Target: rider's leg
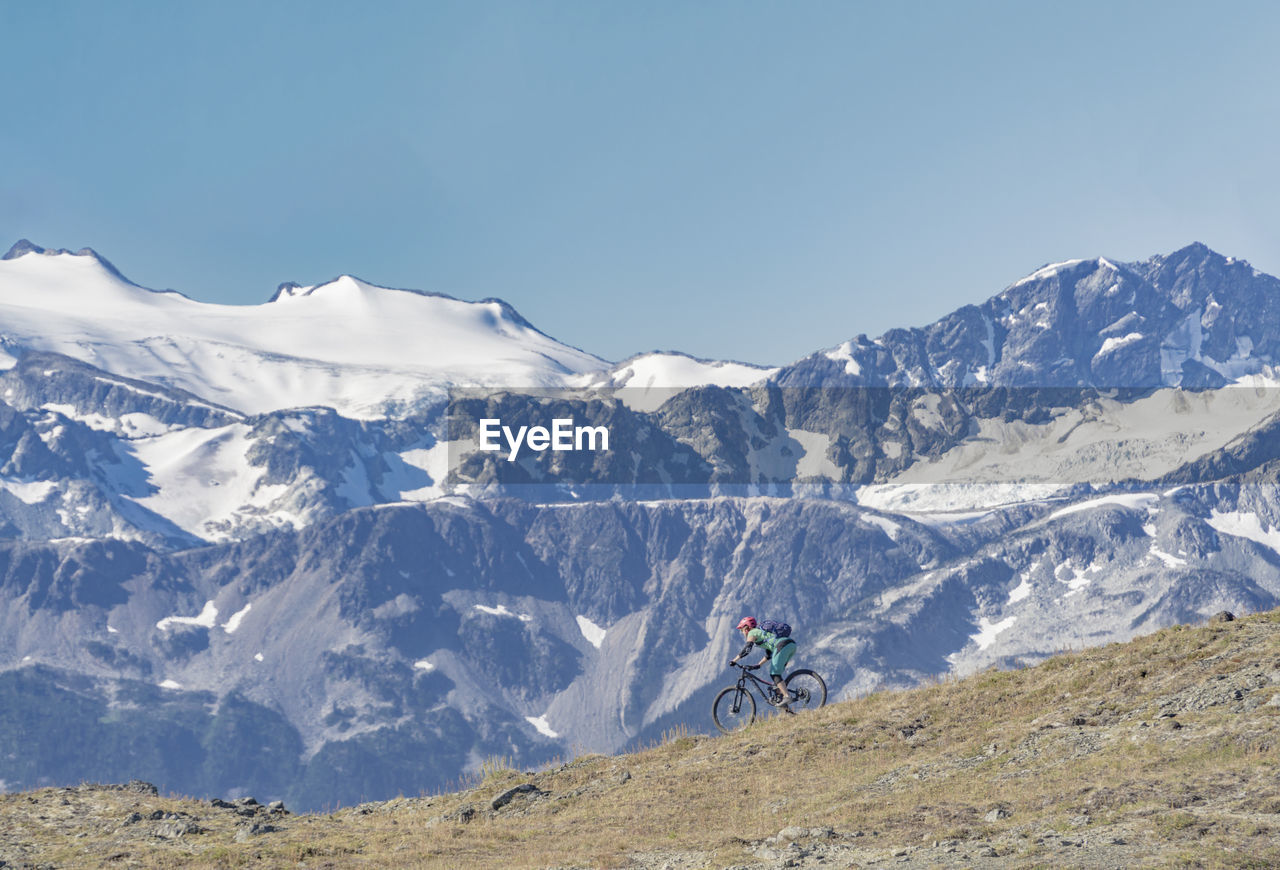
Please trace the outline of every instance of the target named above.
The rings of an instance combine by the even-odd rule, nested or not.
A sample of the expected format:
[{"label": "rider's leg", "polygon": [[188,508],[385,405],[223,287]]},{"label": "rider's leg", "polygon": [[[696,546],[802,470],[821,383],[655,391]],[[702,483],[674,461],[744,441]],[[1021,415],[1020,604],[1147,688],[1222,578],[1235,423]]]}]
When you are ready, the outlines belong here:
[{"label": "rider's leg", "polygon": [[775,652],[771,657],[770,672],[775,686],[783,698],[783,708],[787,709],[793,698],[788,691],[783,680],[783,674],[786,666],[794,654],[796,644],[790,643]]}]

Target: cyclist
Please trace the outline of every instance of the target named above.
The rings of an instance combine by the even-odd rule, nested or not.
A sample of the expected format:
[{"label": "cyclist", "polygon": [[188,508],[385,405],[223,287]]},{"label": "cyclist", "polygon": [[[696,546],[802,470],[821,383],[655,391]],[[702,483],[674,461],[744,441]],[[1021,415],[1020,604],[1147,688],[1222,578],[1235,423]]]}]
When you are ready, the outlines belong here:
[{"label": "cyclist", "polygon": [[734,666],[743,658],[750,654],[753,647],[758,644],[764,649],[764,656],[754,667],[760,667],[766,660],[770,660],[770,674],[777,689],[783,700],[781,708],[788,713],[793,713],[789,706],[793,699],[788,691],[782,677],[786,665],[794,654],[796,646],[794,640],[789,637],[780,638],[758,627],[757,619],[748,615],[738,623],[737,629],[742,632],[747,644],[739,654],[729,661],[729,665]]}]

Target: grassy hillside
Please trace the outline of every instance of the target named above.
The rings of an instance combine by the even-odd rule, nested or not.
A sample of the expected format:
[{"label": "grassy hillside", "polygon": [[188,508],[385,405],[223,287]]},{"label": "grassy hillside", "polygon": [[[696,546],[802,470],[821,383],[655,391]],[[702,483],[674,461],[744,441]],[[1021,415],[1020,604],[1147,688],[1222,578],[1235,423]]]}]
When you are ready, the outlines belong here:
[{"label": "grassy hillside", "polygon": [[149,794],[141,786],[52,789],[0,797],[0,865],[194,867],[650,867],[809,866],[979,867],[1280,866],[1280,611],[1232,621],[1169,629],[1131,643],[1060,655],[1033,669],[987,673],[904,692],[884,692],[783,720],[775,716],[729,738],[671,733],[659,746],[619,757],[587,756],[538,772],[515,772],[496,759],[464,790],[302,816]]}]

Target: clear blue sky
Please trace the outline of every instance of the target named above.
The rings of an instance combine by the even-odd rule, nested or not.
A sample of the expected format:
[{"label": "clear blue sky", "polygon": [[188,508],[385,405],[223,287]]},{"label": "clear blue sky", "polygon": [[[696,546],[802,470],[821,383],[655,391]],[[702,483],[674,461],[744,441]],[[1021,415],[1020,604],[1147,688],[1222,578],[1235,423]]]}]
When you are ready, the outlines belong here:
[{"label": "clear blue sky", "polygon": [[280,281],[316,283],[346,272],[380,284],[508,300],[545,332],[612,360],[650,349],[678,349],[700,356],[780,364],[862,333],[927,323],[963,304],[981,301],[1045,262],[1098,255],[1131,261],[1197,241],[1280,274],[1280,4],[1150,2],[552,2],[22,2],[0,0],[0,78],[7,86],[0,137],[0,250],[22,236],[47,247],[94,247],[138,283],[227,304],[265,302]]}]

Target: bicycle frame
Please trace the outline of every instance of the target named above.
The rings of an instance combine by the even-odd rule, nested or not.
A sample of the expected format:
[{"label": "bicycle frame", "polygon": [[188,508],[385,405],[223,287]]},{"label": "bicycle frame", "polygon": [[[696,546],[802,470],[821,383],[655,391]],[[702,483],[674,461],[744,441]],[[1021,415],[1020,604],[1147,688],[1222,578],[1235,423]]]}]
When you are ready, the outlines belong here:
[{"label": "bicycle frame", "polygon": [[747,682],[749,678],[752,682],[756,690],[764,701],[771,706],[776,706],[777,689],[772,680],[765,680],[755,674],[750,666],[739,664],[734,666],[742,670],[737,685],[738,689],[745,692],[751,689]]}]

